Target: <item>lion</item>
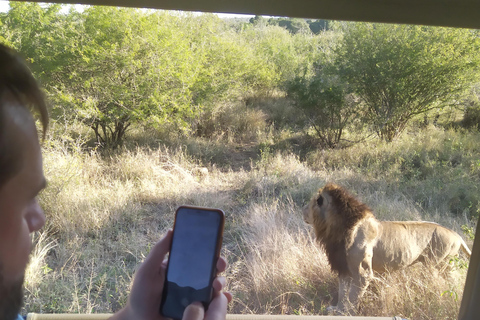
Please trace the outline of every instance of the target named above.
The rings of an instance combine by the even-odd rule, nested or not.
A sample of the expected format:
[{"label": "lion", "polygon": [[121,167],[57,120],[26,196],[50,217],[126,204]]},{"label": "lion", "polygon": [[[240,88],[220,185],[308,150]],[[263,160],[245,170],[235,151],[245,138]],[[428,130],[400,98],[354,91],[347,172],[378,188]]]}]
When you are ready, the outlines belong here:
[{"label": "lion", "polygon": [[319,190],[303,209],[303,215],[305,222],[312,225],[317,239],[325,251],[332,271],[338,273],[339,281],[338,305],[327,308],[330,312],[349,313],[356,307],[359,300],[363,295],[373,277],[373,272],[383,272],[387,270],[395,270],[404,268],[418,262],[432,264],[436,266],[447,262],[449,256],[458,256],[460,248],[470,258],[471,252],[465,242],[459,234],[434,222],[414,221],[378,221],[368,206],[358,200],[341,187],[335,184],[329,183]]}]

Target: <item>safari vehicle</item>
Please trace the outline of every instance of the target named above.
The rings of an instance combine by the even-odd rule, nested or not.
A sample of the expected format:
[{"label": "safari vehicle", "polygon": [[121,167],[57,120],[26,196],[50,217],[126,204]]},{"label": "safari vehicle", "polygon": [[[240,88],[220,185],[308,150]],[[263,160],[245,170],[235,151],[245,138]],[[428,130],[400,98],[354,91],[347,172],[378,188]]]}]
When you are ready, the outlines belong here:
[{"label": "safari vehicle", "polygon": [[[49,0],[49,2],[71,3],[152,8],[160,9],[243,14],[296,17],[303,18],[375,22],[415,24],[465,28],[480,28],[480,2],[471,0],[359,0],[299,0],[295,1],[287,0],[268,1],[264,0],[123,0]],[[476,240],[474,244],[458,319],[463,320],[480,319],[480,263],[480,227],[477,223]],[[109,315],[45,315],[29,314],[28,319],[106,319]],[[229,315],[228,319],[300,319],[302,316],[273,316]],[[330,317],[304,317],[309,319],[320,318],[325,319]],[[336,320],[344,317],[335,317]],[[368,319],[363,317],[355,319]]]}]

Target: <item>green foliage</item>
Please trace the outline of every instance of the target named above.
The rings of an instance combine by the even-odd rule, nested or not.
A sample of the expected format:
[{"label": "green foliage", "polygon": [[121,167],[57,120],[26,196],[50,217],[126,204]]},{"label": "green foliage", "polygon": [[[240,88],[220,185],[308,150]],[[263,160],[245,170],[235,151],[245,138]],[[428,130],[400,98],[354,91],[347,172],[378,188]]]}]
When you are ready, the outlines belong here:
[{"label": "green foliage", "polygon": [[[156,127],[168,124],[179,130],[188,131],[203,111],[222,101],[249,95],[256,91],[269,91],[275,86],[277,78],[272,64],[246,43],[243,36],[225,28],[225,22],[213,15],[198,16],[110,7],[90,7],[82,12],[71,11],[67,14],[60,13],[61,6],[15,3],[10,11],[2,17],[2,29],[12,31],[5,33],[5,41],[20,50],[32,64],[32,69],[42,81],[52,101],[54,118],[67,120],[78,119],[90,126],[99,145],[115,147],[121,143],[132,124],[139,123],[143,125]],[[25,16],[30,23],[25,23]]]},{"label": "green foliage", "polygon": [[255,17],[249,19],[249,23],[255,26],[264,26],[268,25],[275,26],[279,26],[288,30],[292,34],[303,33],[307,33],[310,31],[315,34],[319,34],[321,31],[325,31],[330,29],[331,21],[321,19],[312,21],[298,18],[287,18],[283,17],[279,18],[269,18],[268,21],[265,17],[256,15]]},{"label": "green foliage", "polygon": [[266,25],[268,23],[266,18],[262,17],[264,16],[254,15],[256,16],[249,19],[249,23],[255,26],[261,25],[262,26]]},{"label": "green foliage", "polygon": [[59,33],[63,31],[59,28],[62,24],[63,18],[59,13],[61,6],[56,4],[43,7],[36,3],[10,2],[10,10],[6,13],[1,15],[1,20],[0,24],[3,38],[7,44],[12,46],[19,51],[34,66],[33,71],[39,73],[41,69],[35,68],[36,63],[48,65],[49,69],[53,67],[54,62],[48,60],[55,60],[56,54],[52,56],[51,43],[59,38]]},{"label": "green foliage", "polygon": [[312,33],[317,34],[318,34],[322,31],[327,31],[331,29],[331,21],[327,20],[319,19],[320,20],[310,21],[312,20],[307,20],[307,22]]},{"label": "green foliage", "polygon": [[432,109],[456,104],[478,77],[480,39],[470,30],[460,29],[438,28],[421,26],[360,23],[344,23],[340,25],[344,35],[343,40],[337,51],[337,62],[342,76],[352,87],[369,109],[366,118],[383,140],[390,141],[405,129],[407,123],[416,115],[424,113]]},{"label": "green foliage", "polygon": [[329,37],[325,36],[322,43],[318,47],[320,52],[316,57],[315,63],[312,63],[312,75],[309,75],[305,69],[305,73],[287,82],[287,90],[288,94],[296,103],[297,107],[304,112],[305,117],[305,121],[309,127],[313,127],[323,146],[329,148],[333,148],[337,147],[342,138],[345,129],[351,125],[355,115],[361,113],[360,105],[351,91],[349,84],[342,79],[339,75],[338,69],[334,64],[333,53],[336,43],[337,35],[330,33]]},{"label": "green foliage", "polygon": [[245,43],[252,47],[256,56],[263,61],[265,67],[269,72],[269,80],[264,87],[271,91],[275,89],[284,89],[285,83],[300,76],[312,76],[314,72],[314,62],[319,60],[320,56],[324,55],[323,51],[330,45],[334,38],[329,36],[323,37],[317,37],[311,34],[301,34],[291,35],[286,29],[276,26],[261,26],[245,30],[242,34],[245,40]]},{"label": "green foliage", "polygon": [[466,261],[462,259],[457,256],[451,256],[449,260],[449,264],[450,264],[453,270],[467,270],[468,268],[468,261]]},{"label": "green foliage", "polygon": [[[200,65],[198,69],[195,82],[192,88],[193,96],[193,103],[202,105],[207,104],[212,105],[216,102],[222,101],[249,95],[257,91],[267,91],[273,87],[275,82],[275,76],[273,66],[262,56],[257,53],[246,41],[241,35],[229,30],[219,30],[220,25],[215,28],[211,28],[210,32],[196,36],[195,43],[199,48],[196,52],[195,57],[198,61]],[[218,18],[217,25],[221,22]],[[217,34],[212,35],[213,31]]]},{"label": "green foliage", "polygon": [[458,294],[455,289],[454,291],[453,289],[451,290],[447,290],[441,293],[443,294],[439,295],[442,297],[445,296],[443,295],[451,297],[455,301],[459,300],[458,299]]},{"label": "green foliage", "polygon": [[463,232],[467,237],[469,239],[472,241],[476,240],[475,239],[475,229],[466,225],[462,225],[461,228]]},{"label": "green foliage", "polygon": [[350,124],[354,116],[358,111],[356,102],[354,98],[348,91],[348,86],[337,77],[324,72],[309,80],[302,78],[298,78],[290,84],[289,95],[296,101],[298,106],[305,112],[306,122],[313,127],[321,141],[323,146],[329,148],[335,148],[339,143],[345,128]]},{"label": "green foliage", "polygon": [[294,18],[271,18],[267,21],[269,25],[277,25],[286,29],[292,34],[303,33],[310,31],[310,29],[309,25],[304,19]]},{"label": "green foliage", "polygon": [[464,114],[462,119],[461,124],[464,128],[475,129],[480,130],[480,85],[477,85],[473,87],[471,92],[469,96],[463,101],[464,107]]},{"label": "green foliage", "polygon": [[[47,5],[35,3],[11,2],[11,10],[0,14],[0,41],[15,47],[27,58],[33,71],[41,81],[51,101],[53,118],[67,122],[80,120],[91,128],[97,145],[118,147],[133,126],[158,130],[164,128],[175,132],[190,133],[201,128],[216,128],[221,132],[200,134],[206,136],[221,136],[231,125],[210,125],[223,105],[244,100],[249,108],[252,101],[282,97],[288,92],[294,103],[284,98],[285,103],[300,107],[326,147],[337,146],[345,131],[363,120],[384,140],[390,141],[399,134],[414,117],[435,108],[463,105],[466,109],[463,126],[473,128],[478,126],[478,95],[465,98],[464,94],[478,78],[479,46],[478,32],[440,28],[359,23],[355,24],[319,20],[315,21],[291,18],[266,18],[258,16],[234,26],[211,14],[199,15],[109,7],[90,7],[81,12],[63,10],[63,5]],[[291,121],[284,117],[268,120],[291,125],[287,130],[297,130],[302,117]],[[259,119],[263,116],[259,113],[251,117]]]},{"label": "green foliage", "polygon": [[70,62],[71,74],[62,81],[64,85],[59,91],[70,101],[74,102],[73,108],[81,106],[80,116],[93,128],[99,143],[108,145],[120,143],[126,131],[132,123],[147,120],[153,123],[174,122],[181,122],[192,115],[190,87],[194,84],[196,67],[193,50],[186,35],[187,30],[180,30],[177,26],[180,18],[160,13],[146,13],[136,10],[107,7],[90,7],[82,13],[78,36],[82,41],[76,59]]}]

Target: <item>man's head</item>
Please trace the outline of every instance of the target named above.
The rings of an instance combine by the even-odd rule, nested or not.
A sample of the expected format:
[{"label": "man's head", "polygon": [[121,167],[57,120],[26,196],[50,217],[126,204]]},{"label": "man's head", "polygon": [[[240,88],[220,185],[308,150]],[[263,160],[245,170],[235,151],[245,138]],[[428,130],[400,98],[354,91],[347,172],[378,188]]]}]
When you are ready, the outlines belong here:
[{"label": "man's head", "polygon": [[37,201],[36,196],[45,186],[45,179],[43,173],[41,152],[32,112],[39,113],[45,133],[48,123],[48,118],[43,95],[30,71],[19,57],[10,49],[0,43],[0,319],[15,319],[21,305],[22,297],[22,286],[25,268],[27,263],[31,248],[30,234],[42,227],[45,221],[45,216]]}]

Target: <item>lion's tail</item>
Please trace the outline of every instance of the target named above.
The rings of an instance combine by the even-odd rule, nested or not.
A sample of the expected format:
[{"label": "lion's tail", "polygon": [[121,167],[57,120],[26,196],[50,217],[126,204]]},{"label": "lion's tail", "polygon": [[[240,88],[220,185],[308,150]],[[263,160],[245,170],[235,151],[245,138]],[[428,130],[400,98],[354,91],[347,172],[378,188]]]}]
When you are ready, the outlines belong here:
[{"label": "lion's tail", "polygon": [[468,256],[469,259],[471,256],[471,251],[468,247],[464,240],[460,237],[461,239],[461,247],[462,251]]}]

